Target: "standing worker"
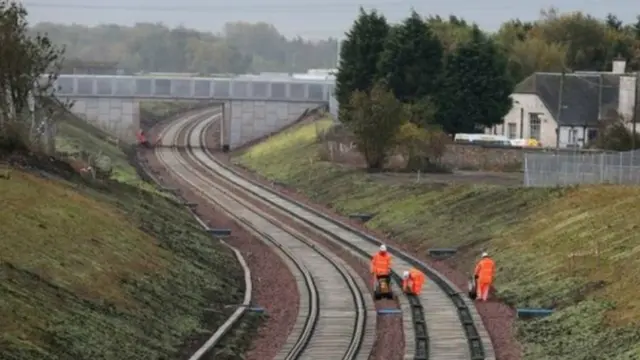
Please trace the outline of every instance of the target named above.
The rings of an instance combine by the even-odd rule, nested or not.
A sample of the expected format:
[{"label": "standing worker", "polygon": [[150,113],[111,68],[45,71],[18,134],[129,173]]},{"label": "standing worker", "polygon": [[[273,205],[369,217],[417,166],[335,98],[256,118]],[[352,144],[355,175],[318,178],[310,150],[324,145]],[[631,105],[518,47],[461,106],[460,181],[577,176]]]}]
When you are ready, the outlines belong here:
[{"label": "standing worker", "polygon": [[415,268],[411,268],[410,270],[403,273],[403,278],[402,287],[404,292],[408,294],[416,295],[420,295],[421,290],[423,285],[425,281],[425,277],[422,272]]},{"label": "standing worker", "polygon": [[389,277],[391,270],[391,255],[387,251],[386,247],[383,243],[380,247],[378,252],[372,257],[370,270],[374,278],[373,280],[374,286],[378,278],[385,277]]},{"label": "standing worker", "polygon": [[495,271],[495,262],[489,256],[487,252],[483,252],[481,260],[477,264],[474,272],[477,283],[477,300],[487,301],[490,289],[491,288]]}]

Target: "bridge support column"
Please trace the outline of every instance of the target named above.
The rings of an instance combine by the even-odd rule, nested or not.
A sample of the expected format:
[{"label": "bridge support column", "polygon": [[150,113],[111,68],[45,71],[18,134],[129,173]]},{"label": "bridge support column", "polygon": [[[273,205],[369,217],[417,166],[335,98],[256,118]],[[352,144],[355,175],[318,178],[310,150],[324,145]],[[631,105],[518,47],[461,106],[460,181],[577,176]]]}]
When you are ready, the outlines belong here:
[{"label": "bridge support column", "polygon": [[139,107],[139,100],[132,98],[83,98],[75,97],[69,99],[74,102],[70,111],[98,128],[127,143],[134,143],[136,140],[135,135],[140,126]]},{"label": "bridge support column", "polygon": [[228,144],[231,149],[235,149],[247,143],[270,135],[293,123],[297,120],[304,114],[305,110],[317,108],[318,103],[271,101],[245,100],[231,100],[225,104],[225,125],[224,133],[226,138],[223,144]]}]

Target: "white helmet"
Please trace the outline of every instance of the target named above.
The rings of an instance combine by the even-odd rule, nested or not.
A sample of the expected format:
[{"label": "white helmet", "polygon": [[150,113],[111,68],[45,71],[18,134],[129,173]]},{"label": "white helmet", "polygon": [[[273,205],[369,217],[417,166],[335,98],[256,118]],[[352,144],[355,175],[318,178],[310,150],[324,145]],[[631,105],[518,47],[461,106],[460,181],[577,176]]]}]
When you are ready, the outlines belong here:
[{"label": "white helmet", "polygon": [[490,255],[486,252],[483,252],[481,256],[484,258],[484,257],[488,257]]},{"label": "white helmet", "polygon": [[381,246],[380,244],[380,251],[382,252],[386,252],[387,250],[387,249],[386,245],[382,244]]},{"label": "white helmet", "polygon": [[409,276],[409,271],[404,271],[403,274],[403,279],[407,279]]}]

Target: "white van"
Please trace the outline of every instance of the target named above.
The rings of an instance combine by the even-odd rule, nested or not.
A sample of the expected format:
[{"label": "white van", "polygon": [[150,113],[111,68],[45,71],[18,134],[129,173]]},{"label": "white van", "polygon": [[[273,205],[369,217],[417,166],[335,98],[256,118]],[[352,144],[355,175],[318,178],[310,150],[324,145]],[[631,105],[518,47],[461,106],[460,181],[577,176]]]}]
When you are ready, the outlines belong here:
[{"label": "white van", "polygon": [[482,144],[487,145],[508,146],[512,146],[511,142],[506,136],[502,135],[495,135],[476,133],[472,134],[460,133],[454,135],[454,143],[463,143]]}]

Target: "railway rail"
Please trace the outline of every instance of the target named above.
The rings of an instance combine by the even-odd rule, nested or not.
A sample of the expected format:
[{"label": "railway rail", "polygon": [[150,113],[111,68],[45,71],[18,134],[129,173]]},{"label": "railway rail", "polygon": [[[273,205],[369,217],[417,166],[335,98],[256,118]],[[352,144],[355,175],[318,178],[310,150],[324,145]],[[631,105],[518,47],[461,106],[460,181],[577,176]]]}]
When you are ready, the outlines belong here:
[{"label": "railway rail", "polygon": [[[165,165],[181,177],[193,177],[187,183],[200,190],[201,194],[212,201],[211,195],[206,196],[206,192],[217,192],[221,198],[230,198],[232,193],[242,192],[267,205],[275,212],[282,213],[311,228],[325,237],[361,256],[370,256],[380,244],[378,240],[354,228],[308,206],[275,192],[267,186],[246,178],[232,168],[217,160],[214,155],[206,146],[205,135],[217,118],[215,110],[205,115],[182,119],[166,128],[161,138],[168,139],[175,145],[180,133],[186,134],[183,142],[184,150],[157,149],[156,154],[164,159]],[[489,337],[472,303],[445,278],[418,260],[399,250],[389,249],[396,259],[393,266],[394,278],[398,283],[398,274],[410,267],[420,268],[429,278],[420,297],[408,297],[406,305],[402,307],[405,333],[405,359],[426,360],[494,360],[495,356]],[[238,207],[235,215],[246,223],[244,215],[248,210]],[[281,229],[277,239],[283,233],[300,243],[300,239],[288,232]],[[269,215],[261,218],[268,223]],[[188,169],[199,165],[199,170]],[[243,202],[236,198],[236,204]],[[329,344],[320,347],[333,347]],[[360,355],[364,352],[361,346]]]},{"label": "railway rail", "polygon": [[[206,176],[191,157],[190,153],[177,150],[165,151],[159,149],[155,152],[159,160],[179,178],[211,203],[220,208],[264,241],[271,243],[285,259],[296,280],[300,296],[299,316],[286,344],[276,356],[276,360],[320,359],[364,360],[368,358],[375,338],[375,315],[366,285],[342,259],[332,256],[330,251],[265,212],[253,207],[240,197]],[[201,122],[197,121],[202,114],[182,119],[176,126],[167,128],[163,136],[178,145],[191,141],[201,133]],[[206,116],[211,122],[218,117],[218,113],[210,113]]]}]

